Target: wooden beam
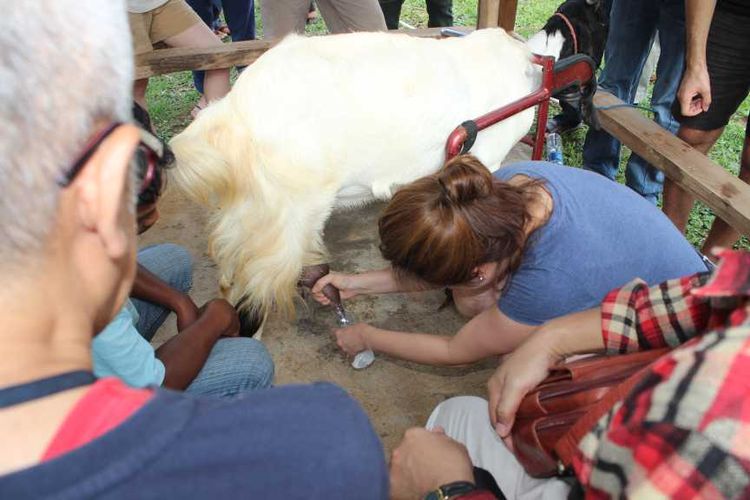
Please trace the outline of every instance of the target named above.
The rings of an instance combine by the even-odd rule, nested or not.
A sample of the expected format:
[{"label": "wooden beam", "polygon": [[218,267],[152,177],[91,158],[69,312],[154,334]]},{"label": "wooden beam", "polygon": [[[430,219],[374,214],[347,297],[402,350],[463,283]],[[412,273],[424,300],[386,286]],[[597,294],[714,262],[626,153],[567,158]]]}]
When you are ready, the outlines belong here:
[{"label": "wooden beam", "polygon": [[[180,48],[156,50],[136,57],[135,62],[135,80],[163,74],[189,70],[201,70],[226,68],[247,65],[253,62],[272,46],[266,40],[253,40],[242,42],[234,42],[211,48]],[[396,30],[388,33],[399,33],[419,37],[440,38],[440,27],[416,30]],[[458,27],[453,29],[469,32],[473,29],[464,27]]]},{"label": "wooden beam", "polygon": [[517,0],[479,0],[478,4],[477,29],[500,27],[510,32],[514,30],[517,8]]},{"label": "wooden beam", "polygon": [[[750,187],[704,155],[641,114],[637,109],[626,107],[599,111],[599,118],[605,130],[616,137],[633,151],[664,172],[667,177],[711,208],[715,214],[723,219],[742,234],[750,234]],[[593,99],[596,107],[603,107],[624,104],[619,99],[607,92],[598,91]]]},{"label": "wooden beam", "polygon": [[479,0],[478,5],[477,25],[477,29],[493,28],[499,26],[500,10],[501,0]]},{"label": "wooden beam", "polygon": [[515,24],[517,9],[517,0],[501,0],[498,21],[499,26],[511,33],[515,28]]}]

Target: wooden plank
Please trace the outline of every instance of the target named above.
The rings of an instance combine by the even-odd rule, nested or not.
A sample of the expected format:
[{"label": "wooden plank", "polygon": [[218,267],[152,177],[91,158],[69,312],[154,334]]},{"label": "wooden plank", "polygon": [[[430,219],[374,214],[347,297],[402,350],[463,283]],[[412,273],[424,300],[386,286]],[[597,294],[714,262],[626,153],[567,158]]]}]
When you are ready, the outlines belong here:
[{"label": "wooden plank", "polygon": [[[636,153],[664,172],[666,176],[710,207],[716,215],[722,218],[742,234],[750,234],[750,187],[704,155],[658,125],[633,108],[618,108],[598,111],[603,128]],[[596,107],[602,107],[623,104],[618,98],[607,92],[598,91],[593,99]]]},{"label": "wooden plank", "polygon": [[499,23],[501,7],[501,0],[479,0],[478,2],[477,29],[491,28],[498,27]]},{"label": "wooden plank", "polygon": [[514,30],[517,10],[517,0],[501,0],[498,21],[498,25],[510,33]]},{"label": "wooden plank", "polygon": [[[190,70],[201,70],[227,68],[238,65],[248,65],[254,61],[270,48],[271,44],[264,40],[251,40],[253,41],[234,42],[211,48],[177,48],[157,50],[135,57],[135,78],[139,79],[174,72]],[[440,38],[440,27],[416,30],[395,30],[388,33],[400,33],[418,37]],[[468,32],[473,28],[457,27],[453,29]]]},{"label": "wooden plank", "polygon": [[517,0],[479,0],[478,4],[477,29],[500,27],[510,32],[514,30],[517,8]]}]

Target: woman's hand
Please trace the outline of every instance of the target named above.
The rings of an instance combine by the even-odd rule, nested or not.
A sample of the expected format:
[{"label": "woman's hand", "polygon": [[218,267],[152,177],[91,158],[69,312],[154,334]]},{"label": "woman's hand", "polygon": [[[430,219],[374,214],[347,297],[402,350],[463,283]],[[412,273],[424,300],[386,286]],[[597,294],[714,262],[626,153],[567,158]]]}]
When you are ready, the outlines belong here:
[{"label": "woman's hand", "polygon": [[344,328],[334,330],[338,347],[350,356],[354,356],[360,352],[369,349],[369,346],[366,337],[374,332],[377,332],[378,329],[365,323],[357,323],[357,324]]},{"label": "woman's hand", "polygon": [[356,274],[346,274],[331,272],[318,280],[313,286],[311,291],[315,300],[324,305],[329,305],[330,301],[323,293],[323,289],[326,285],[330,284],[339,290],[342,301],[348,299],[365,292],[360,281],[360,275]]}]

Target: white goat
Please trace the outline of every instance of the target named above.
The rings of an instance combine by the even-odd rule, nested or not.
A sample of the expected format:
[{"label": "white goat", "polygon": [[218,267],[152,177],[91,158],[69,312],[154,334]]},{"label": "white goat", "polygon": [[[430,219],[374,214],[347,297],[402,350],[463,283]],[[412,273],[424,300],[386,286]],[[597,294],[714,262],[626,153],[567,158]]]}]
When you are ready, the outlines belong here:
[{"label": "white goat", "polygon": [[[220,284],[231,302],[242,300],[244,309],[264,315],[272,305],[291,313],[296,284],[303,267],[327,261],[321,232],[333,208],[358,206],[375,199],[387,200],[395,188],[438,170],[443,163],[446,138],[456,126],[528,94],[539,85],[540,68],[531,63],[529,48],[500,29],[479,30],[465,37],[438,40],[383,33],[361,33],[309,38],[291,36],[263,55],[242,73],[229,95],[207,108],[189,127],[170,142],[179,165],[172,172],[179,187],[193,199],[211,208],[209,248],[221,271]],[[494,172],[511,148],[528,132],[533,120],[533,109],[528,109],[479,134],[471,152]]]}]

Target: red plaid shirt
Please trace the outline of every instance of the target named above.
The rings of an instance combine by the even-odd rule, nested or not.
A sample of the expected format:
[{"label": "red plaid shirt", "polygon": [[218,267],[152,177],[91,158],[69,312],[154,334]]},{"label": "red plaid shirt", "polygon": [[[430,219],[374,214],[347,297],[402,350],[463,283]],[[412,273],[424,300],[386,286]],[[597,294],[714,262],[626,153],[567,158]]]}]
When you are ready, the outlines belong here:
[{"label": "red plaid shirt", "polygon": [[593,498],[666,496],[681,498],[750,497],[750,322],[747,317],[750,310],[750,254],[745,252],[725,252],[720,266],[709,283],[707,274],[670,281],[651,288],[638,280],[610,293],[602,304],[603,339],[609,352],[624,352],[668,346],[679,346],[656,362],[631,394],[605,415],[579,445],[580,454],[574,461],[574,469],[588,496]]}]

